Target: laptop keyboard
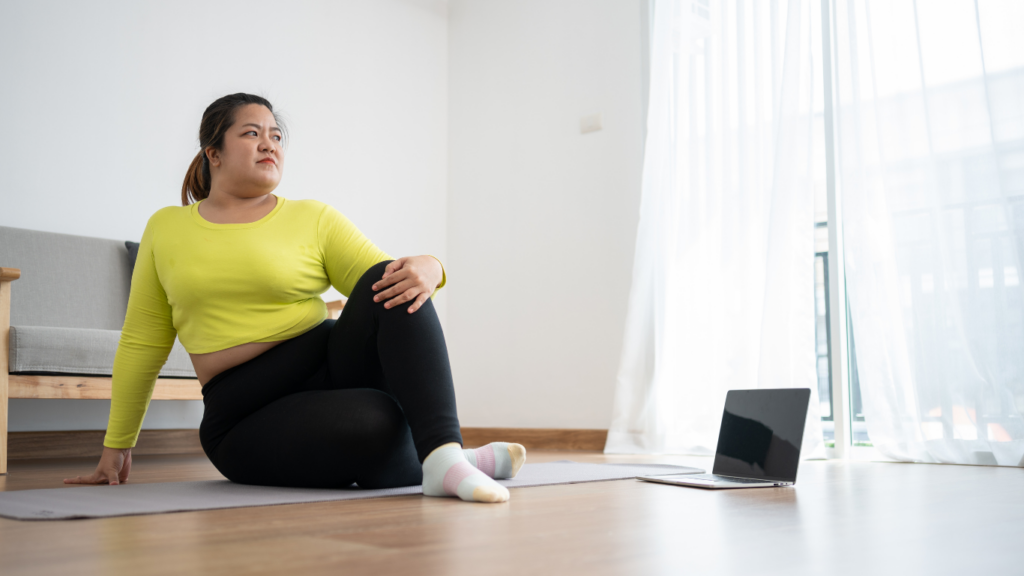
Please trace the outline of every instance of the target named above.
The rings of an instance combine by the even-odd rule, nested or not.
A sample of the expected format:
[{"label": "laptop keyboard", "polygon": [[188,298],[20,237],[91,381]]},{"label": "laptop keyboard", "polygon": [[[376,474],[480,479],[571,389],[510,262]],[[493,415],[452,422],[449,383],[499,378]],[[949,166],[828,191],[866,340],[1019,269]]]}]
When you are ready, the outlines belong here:
[{"label": "laptop keyboard", "polygon": [[711,474],[699,474],[695,475],[687,475],[686,478],[698,479],[719,482],[742,483],[772,483],[772,481],[767,480],[747,479],[730,477]]}]

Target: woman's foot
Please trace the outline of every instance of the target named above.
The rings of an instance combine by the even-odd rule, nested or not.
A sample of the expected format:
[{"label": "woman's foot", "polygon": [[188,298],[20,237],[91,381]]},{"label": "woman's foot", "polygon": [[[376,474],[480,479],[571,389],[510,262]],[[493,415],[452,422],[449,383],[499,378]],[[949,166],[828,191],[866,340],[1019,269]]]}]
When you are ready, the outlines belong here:
[{"label": "woman's foot", "polygon": [[483,473],[468,462],[462,448],[458,443],[452,442],[434,449],[423,462],[423,494],[429,496],[456,496],[465,501],[488,502],[503,502],[508,500],[510,496],[508,490]]},{"label": "woman's foot", "polygon": [[463,450],[468,462],[491,478],[498,479],[507,479],[514,478],[526,460],[526,448],[520,444],[500,442],[493,442],[480,448]]}]

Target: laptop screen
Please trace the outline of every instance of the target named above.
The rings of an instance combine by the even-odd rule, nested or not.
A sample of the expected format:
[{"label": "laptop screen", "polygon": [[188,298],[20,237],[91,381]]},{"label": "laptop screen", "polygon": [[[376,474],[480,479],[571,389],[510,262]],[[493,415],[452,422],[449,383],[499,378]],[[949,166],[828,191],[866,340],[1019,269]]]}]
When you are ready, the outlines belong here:
[{"label": "laptop screen", "polygon": [[713,469],[714,474],[769,480],[795,482],[810,394],[810,389],[791,389],[731,390],[727,395]]}]

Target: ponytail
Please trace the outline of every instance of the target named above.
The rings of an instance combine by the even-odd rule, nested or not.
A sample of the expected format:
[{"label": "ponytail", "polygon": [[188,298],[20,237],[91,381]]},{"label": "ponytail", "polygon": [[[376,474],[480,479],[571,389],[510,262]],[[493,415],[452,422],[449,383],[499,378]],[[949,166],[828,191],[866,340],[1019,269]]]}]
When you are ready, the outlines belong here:
[{"label": "ponytail", "polygon": [[235,112],[239,107],[249,104],[258,104],[266,107],[273,114],[286,142],[287,140],[287,130],[268,100],[259,96],[242,93],[237,93],[221,97],[208,106],[203,115],[199,132],[200,150],[188,168],[182,187],[181,201],[184,207],[209,197],[212,179],[206,150],[210,148],[220,150],[223,144],[225,134],[235,121]]},{"label": "ponytail", "polygon": [[200,150],[190,165],[187,172],[182,188],[181,198],[183,207],[209,197],[211,179],[210,174],[208,160],[204,150]]}]

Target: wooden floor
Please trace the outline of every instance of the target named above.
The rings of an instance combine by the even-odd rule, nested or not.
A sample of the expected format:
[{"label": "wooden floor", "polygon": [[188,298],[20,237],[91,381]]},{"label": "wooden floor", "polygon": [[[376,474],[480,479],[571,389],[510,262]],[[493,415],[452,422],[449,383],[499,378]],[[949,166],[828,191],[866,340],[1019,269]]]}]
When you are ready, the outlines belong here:
[{"label": "wooden floor", "polygon": [[[825,461],[803,462],[796,487],[713,492],[631,480],[513,489],[511,502],[497,505],[467,504],[455,500],[414,496],[84,520],[23,522],[0,518],[0,574],[133,574],[366,574],[385,575],[586,574],[1024,574],[1024,469],[988,467]],[[0,490],[65,488],[61,478],[90,472],[96,462],[91,459],[12,461],[8,477],[0,476]],[[139,456],[135,460],[130,482],[162,482],[222,478],[203,456]],[[582,452],[533,452],[530,463],[566,459],[589,462],[664,462],[711,468],[709,458],[613,456]]]}]

